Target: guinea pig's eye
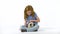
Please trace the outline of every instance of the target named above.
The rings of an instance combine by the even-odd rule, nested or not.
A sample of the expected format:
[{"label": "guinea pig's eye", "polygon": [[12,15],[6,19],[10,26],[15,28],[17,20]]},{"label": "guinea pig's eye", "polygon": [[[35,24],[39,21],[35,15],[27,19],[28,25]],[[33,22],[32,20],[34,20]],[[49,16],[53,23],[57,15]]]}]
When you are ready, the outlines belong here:
[{"label": "guinea pig's eye", "polygon": [[35,24],[32,25],[35,26]]},{"label": "guinea pig's eye", "polygon": [[32,26],[32,24],[29,25]]}]

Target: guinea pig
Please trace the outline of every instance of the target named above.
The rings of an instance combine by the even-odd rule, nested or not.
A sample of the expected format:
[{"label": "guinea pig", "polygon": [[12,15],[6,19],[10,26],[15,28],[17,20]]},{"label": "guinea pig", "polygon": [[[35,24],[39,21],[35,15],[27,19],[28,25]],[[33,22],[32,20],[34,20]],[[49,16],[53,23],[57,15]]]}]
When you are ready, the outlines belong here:
[{"label": "guinea pig", "polygon": [[28,28],[33,27],[33,22],[31,22],[28,24]]}]

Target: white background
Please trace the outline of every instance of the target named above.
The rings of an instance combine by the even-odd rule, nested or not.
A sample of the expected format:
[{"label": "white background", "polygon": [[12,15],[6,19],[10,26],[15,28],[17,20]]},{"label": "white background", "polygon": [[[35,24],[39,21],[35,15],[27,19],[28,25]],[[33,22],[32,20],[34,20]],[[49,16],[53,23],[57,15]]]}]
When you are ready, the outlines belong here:
[{"label": "white background", "polygon": [[[50,33],[51,34],[59,34],[60,30],[60,21],[59,23],[60,19],[60,1],[58,0],[0,0],[0,34],[22,34],[19,30],[21,25],[25,24],[24,23],[24,8],[28,5],[32,5],[33,7],[35,12],[36,12],[40,19],[39,25],[40,27],[39,31],[34,33],[32,31],[32,34],[49,34]],[[30,33],[25,33],[28,34]],[[24,33],[23,32],[23,34],[24,34]],[[47,32],[48,32],[48,33],[47,33]]]}]

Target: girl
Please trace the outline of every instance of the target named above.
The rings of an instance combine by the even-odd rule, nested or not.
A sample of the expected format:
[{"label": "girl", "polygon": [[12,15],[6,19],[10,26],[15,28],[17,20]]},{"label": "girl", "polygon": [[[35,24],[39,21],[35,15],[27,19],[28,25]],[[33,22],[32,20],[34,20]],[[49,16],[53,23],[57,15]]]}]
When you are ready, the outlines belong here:
[{"label": "girl", "polygon": [[[36,13],[34,11],[32,6],[30,5],[26,6],[26,7],[24,11],[24,15],[25,25],[21,26],[21,31],[23,32],[24,31],[28,32],[28,31],[32,32],[33,31],[37,31],[39,26],[38,27],[38,22],[40,22],[40,20]],[[30,23],[32,22],[34,25],[34,27],[29,28],[25,27]]]}]

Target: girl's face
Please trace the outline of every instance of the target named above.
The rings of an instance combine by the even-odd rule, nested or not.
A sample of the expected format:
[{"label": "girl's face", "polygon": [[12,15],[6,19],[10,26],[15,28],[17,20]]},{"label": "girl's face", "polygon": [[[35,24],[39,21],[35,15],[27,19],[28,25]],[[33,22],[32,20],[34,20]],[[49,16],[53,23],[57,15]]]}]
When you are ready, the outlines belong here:
[{"label": "girl's face", "polygon": [[27,11],[27,14],[28,16],[31,15],[32,12],[31,11]]}]

